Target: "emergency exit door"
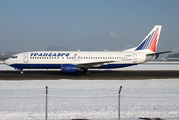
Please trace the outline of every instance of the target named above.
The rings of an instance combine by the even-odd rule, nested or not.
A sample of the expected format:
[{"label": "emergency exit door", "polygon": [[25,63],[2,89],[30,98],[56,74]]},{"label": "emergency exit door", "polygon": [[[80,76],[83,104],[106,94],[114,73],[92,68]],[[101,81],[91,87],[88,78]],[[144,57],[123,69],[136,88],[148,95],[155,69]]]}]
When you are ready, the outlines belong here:
[{"label": "emergency exit door", "polygon": [[81,61],[81,56],[73,56],[73,61]]}]

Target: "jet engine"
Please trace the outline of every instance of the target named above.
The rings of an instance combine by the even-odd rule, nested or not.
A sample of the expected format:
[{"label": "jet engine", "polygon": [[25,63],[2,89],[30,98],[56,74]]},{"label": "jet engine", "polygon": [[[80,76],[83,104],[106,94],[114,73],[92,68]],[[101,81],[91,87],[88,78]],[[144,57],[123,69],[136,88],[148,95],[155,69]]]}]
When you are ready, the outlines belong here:
[{"label": "jet engine", "polygon": [[73,73],[77,71],[77,65],[69,64],[62,64],[61,66],[61,70],[62,72]]}]

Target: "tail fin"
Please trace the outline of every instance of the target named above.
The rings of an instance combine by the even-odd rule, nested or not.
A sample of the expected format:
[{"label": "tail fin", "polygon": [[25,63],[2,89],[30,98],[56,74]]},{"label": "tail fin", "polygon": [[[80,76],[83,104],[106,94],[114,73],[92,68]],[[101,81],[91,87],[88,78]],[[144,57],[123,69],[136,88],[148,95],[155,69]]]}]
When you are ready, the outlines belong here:
[{"label": "tail fin", "polygon": [[136,48],[135,51],[144,50],[149,50],[151,52],[155,52],[156,50],[159,38],[162,26],[160,25],[156,25],[145,38]]}]

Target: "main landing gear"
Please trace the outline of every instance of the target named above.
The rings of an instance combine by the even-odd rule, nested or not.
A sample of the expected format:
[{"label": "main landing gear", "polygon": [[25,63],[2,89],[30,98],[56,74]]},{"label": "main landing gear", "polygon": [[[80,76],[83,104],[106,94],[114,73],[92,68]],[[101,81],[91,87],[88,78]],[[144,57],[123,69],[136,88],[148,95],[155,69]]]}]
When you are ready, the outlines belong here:
[{"label": "main landing gear", "polygon": [[84,69],[83,72],[87,75],[91,74],[89,73],[91,72],[87,69]]}]

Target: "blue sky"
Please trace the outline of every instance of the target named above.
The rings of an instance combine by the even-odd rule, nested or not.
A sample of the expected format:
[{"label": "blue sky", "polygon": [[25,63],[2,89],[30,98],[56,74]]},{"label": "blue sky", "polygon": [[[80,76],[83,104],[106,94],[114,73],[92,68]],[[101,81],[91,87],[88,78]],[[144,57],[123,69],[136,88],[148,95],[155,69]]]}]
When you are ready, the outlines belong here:
[{"label": "blue sky", "polygon": [[[96,39],[99,36],[105,35],[108,33],[112,33],[123,38],[119,46],[120,48],[113,49],[112,46],[106,49],[113,50],[120,50],[125,49],[125,46],[134,47],[138,45],[150,31],[153,27],[155,25],[159,24],[163,26],[158,47],[158,51],[173,50],[179,51],[179,0],[0,0],[0,51],[36,50],[43,50],[50,45],[54,45],[69,48],[72,50],[76,50],[80,48],[83,50],[86,48],[93,50],[96,50],[92,43],[96,44],[95,43]],[[112,43],[113,45],[113,41],[107,41]],[[101,39],[100,42],[104,42]],[[103,39],[105,36],[100,38]]]}]

